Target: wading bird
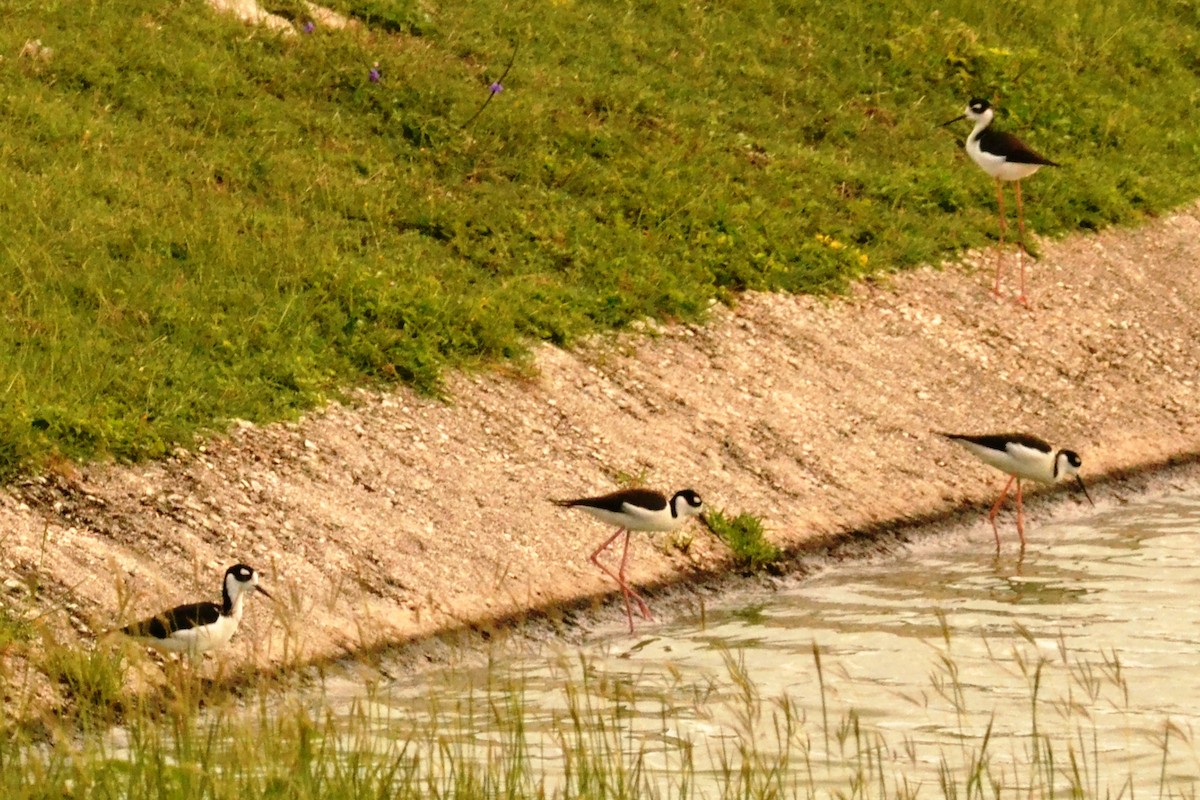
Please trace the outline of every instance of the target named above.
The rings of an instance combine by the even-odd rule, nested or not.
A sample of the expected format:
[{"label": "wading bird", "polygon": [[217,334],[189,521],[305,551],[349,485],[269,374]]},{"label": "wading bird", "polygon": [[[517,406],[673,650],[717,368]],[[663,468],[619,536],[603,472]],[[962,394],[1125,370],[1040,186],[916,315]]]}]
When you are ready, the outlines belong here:
[{"label": "wading bird", "polygon": [[[616,581],[622,592],[630,630],[634,632],[631,599],[636,602],[644,619],[651,619],[651,614],[648,605],[629,585],[625,578],[630,535],[631,531],[665,532],[677,529],[691,516],[699,516],[704,521],[702,500],[696,492],[690,489],[681,490],[668,499],[661,493],[645,489],[625,489],[602,496],[551,501],[562,507],[577,508],[604,522],[618,526],[618,530],[590,554],[589,560]],[[619,569],[615,573],[599,560],[599,555],[623,533],[625,537]]]},{"label": "wading bird", "polygon": [[1038,437],[1021,433],[1011,433],[979,436],[944,433],[939,433],[963,447],[983,462],[1009,475],[1009,479],[987,517],[993,528],[998,552],[1001,545],[995,518],[1012,484],[1016,480],[1017,528],[1023,551],[1026,543],[1024,532],[1022,491],[1021,480],[1025,479],[1050,484],[1073,477],[1090,503],[1094,504],[1079,473],[1082,462],[1078,453],[1068,449],[1056,449]]}]

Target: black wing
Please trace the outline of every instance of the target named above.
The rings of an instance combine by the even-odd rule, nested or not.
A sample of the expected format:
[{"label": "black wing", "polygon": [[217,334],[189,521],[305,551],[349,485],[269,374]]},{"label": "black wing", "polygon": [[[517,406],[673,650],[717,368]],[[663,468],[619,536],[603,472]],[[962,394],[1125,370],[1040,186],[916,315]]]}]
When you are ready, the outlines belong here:
[{"label": "black wing", "polygon": [[122,633],[132,636],[165,639],[172,633],[214,623],[219,619],[221,610],[219,605],[209,602],[182,605],[151,618],[134,623],[121,629]]},{"label": "black wing", "polygon": [[1006,132],[985,129],[978,138],[979,147],[986,153],[1003,156],[1007,161],[1014,163],[1061,166],[1036,152],[1016,137]]},{"label": "black wing", "polygon": [[622,490],[598,497],[584,498],[569,500],[555,501],[558,505],[566,507],[582,506],[610,511],[616,513],[622,512],[626,504],[653,511],[665,509],[668,501],[664,495],[651,490],[636,488]]},{"label": "black wing", "polygon": [[1015,443],[1049,454],[1053,449],[1050,444],[1038,437],[1022,433],[1012,433],[985,435],[968,435],[941,433],[948,438],[966,441],[1000,452],[1006,452],[1008,443]]}]

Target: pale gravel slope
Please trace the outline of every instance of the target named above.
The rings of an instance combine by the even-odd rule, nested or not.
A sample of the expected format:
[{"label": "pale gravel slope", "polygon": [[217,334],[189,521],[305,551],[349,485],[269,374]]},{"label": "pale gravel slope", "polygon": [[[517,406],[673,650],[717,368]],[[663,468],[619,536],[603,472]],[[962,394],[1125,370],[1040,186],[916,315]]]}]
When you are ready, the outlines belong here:
[{"label": "pale gravel slope", "polygon": [[[164,462],[138,466],[90,466],[73,478],[35,481],[0,494],[0,573],[14,602],[34,574],[45,584],[42,606],[61,603],[77,627],[102,628],[120,623],[116,574],[133,594],[131,615],[213,593],[223,567],[240,559],[261,568],[287,611],[255,603],[229,654],[234,663],[309,660],[605,592],[612,588],[584,558],[607,531],[583,515],[564,513],[545,499],[610,490],[618,473],[640,474],[657,488],[695,487],[712,506],[762,515],[777,542],[788,544],[989,500],[999,477],[928,431],[1025,429],[1079,450],[1091,476],[1200,452],[1200,205],[1136,229],[1043,244],[1043,259],[1031,267],[1033,313],[989,299],[991,254],[982,268],[921,269],[834,299],[751,294],[734,310],[719,308],[705,327],[669,326],[653,337],[606,337],[571,352],[539,346],[532,377],[491,374],[451,377],[449,404],[401,392],[363,395],[354,407],[332,406],[297,425],[239,426],[229,437]],[[671,582],[720,565],[724,549],[699,534],[689,555],[636,539],[631,571],[637,582]],[[971,529],[972,545],[991,547],[991,532],[981,521]]]}]

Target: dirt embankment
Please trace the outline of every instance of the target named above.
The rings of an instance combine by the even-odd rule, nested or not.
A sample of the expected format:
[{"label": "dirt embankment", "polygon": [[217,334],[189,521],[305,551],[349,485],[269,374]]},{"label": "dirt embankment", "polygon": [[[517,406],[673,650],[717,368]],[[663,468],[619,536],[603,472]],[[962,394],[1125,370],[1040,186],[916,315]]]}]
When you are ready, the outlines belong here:
[{"label": "dirt embankment", "polygon": [[[664,491],[693,486],[710,506],[760,515],[779,544],[796,547],[817,537],[844,535],[991,499],[999,477],[929,430],[1026,430],[1080,451],[1090,477],[1200,452],[1200,205],[1133,231],[1116,231],[1049,244],[1031,271],[1032,312],[989,298],[991,253],[979,265],[912,272],[837,299],[748,294],[735,309],[718,308],[706,327],[668,326],[649,337],[606,337],[571,352],[540,346],[529,377],[495,373],[451,378],[447,404],[403,392],[362,395],[353,407],[332,406],[296,424],[234,427],[230,435],[156,464],[89,467],[73,475],[39,479],[0,493],[0,571],[6,602],[18,604],[37,575],[41,606],[78,628],[96,630],[186,600],[214,596],[223,567],[240,560],[261,568],[282,609],[255,602],[227,657],[240,664],[315,659],[610,593],[613,588],[585,556],[610,531],[588,518],[556,508],[546,499],[611,490],[621,476],[638,476]],[[639,584],[684,582],[696,572],[719,569],[727,552],[699,532],[687,552],[636,539],[630,574]],[[971,543],[991,547],[991,532],[980,519]],[[614,604],[602,613],[615,626],[621,613]]]}]

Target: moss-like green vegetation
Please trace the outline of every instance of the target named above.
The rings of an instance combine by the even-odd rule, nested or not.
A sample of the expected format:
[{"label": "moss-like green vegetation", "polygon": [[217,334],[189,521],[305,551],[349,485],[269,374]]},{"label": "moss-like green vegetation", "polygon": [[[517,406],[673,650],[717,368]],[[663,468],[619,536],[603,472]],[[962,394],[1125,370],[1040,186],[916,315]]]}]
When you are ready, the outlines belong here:
[{"label": "moss-like green vegetation", "polygon": [[[558,0],[430,4],[407,0],[338,0],[331,5],[366,22],[359,31],[280,36],[215,14],[200,0],[105,2],[9,0],[0,29],[0,478],[59,457],[153,457],[230,418],[279,419],[363,380],[400,381],[436,391],[440,370],[519,356],[532,338],[560,342],[642,317],[697,319],[709,301],[749,287],[804,292],[834,291],[856,276],[932,261],[994,235],[992,187],[957,147],[966,132],[934,129],[976,94],[999,99],[1004,125],[1067,166],[1030,180],[1028,217],[1033,229],[1047,234],[1135,219],[1199,195],[1200,9],[1192,0],[1028,0],[1019,3],[748,0],[731,5]],[[485,112],[464,130],[518,45],[515,67]],[[273,4],[299,22],[302,3]]]},{"label": "moss-like green vegetation", "polygon": [[723,511],[713,511],[705,515],[707,524],[711,531],[727,545],[733,553],[736,567],[743,570],[756,571],[777,563],[782,557],[782,551],[767,539],[760,518],[748,513],[741,513],[733,517],[727,516]]}]

